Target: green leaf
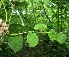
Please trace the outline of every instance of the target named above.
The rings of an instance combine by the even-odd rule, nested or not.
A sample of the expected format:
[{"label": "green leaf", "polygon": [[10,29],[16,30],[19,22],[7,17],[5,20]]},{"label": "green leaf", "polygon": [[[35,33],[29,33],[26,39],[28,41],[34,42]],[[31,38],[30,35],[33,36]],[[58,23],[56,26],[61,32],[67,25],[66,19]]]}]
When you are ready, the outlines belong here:
[{"label": "green leaf", "polygon": [[25,0],[19,0],[19,2],[23,2]]},{"label": "green leaf", "polygon": [[66,41],[66,35],[62,33],[58,33],[57,35],[58,35],[56,40],[61,44],[65,43]]},{"label": "green leaf", "polygon": [[5,42],[3,37],[1,40],[0,38],[0,44],[3,44]]},{"label": "green leaf", "polygon": [[0,50],[1,51],[2,51],[1,47]]},{"label": "green leaf", "polygon": [[[12,33],[18,33],[23,32],[26,28],[20,24],[17,24],[13,23],[15,24],[10,24],[9,27],[9,32]],[[24,28],[25,28],[25,29],[24,30]]]},{"label": "green leaf", "polygon": [[45,2],[46,6],[47,5],[51,2],[48,0],[35,0],[33,1],[38,3],[40,1]]},{"label": "green leaf", "polygon": [[50,8],[49,7],[46,13],[48,16],[52,16],[53,12],[52,14],[52,9]]},{"label": "green leaf", "polygon": [[46,18],[45,18],[41,16],[41,18],[40,16],[37,20],[38,23],[46,23]]},{"label": "green leaf", "polygon": [[51,41],[57,40],[55,41],[57,41],[61,44],[65,43],[66,39],[66,35],[62,33],[58,33],[54,31],[56,30],[52,29],[51,29],[49,34],[48,35]]},{"label": "green leaf", "polygon": [[51,41],[53,41],[57,39],[57,31],[56,33],[54,29],[52,29],[50,30],[48,35]]},{"label": "green leaf", "polygon": [[69,42],[67,42],[65,43],[67,48],[69,49]]},{"label": "green leaf", "polygon": [[49,5],[50,1],[48,0],[44,0],[45,4],[48,5]]},{"label": "green leaf", "polygon": [[37,30],[45,31],[47,28],[48,27],[44,24],[39,24],[35,25],[34,29]]},{"label": "green leaf", "polygon": [[35,47],[38,43],[38,36],[34,33],[30,32],[29,34],[28,32],[27,39],[28,44],[29,42],[29,47]]},{"label": "green leaf", "polygon": [[41,0],[35,0],[33,1],[38,3],[39,1],[43,1]]},{"label": "green leaf", "polygon": [[23,44],[23,38],[20,36],[14,36],[9,38],[8,39],[8,44],[9,46],[15,53],[21,49]]}]

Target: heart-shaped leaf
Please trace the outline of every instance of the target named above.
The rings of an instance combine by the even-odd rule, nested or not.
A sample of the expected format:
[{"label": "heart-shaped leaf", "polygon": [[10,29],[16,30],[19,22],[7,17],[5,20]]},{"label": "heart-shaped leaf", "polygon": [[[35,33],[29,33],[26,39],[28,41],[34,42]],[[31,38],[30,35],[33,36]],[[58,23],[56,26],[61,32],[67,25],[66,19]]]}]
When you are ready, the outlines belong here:
[{"label": "heart-shaped leaf", "polygon": [[23,38],[20,36],[14,36],[9,38],[8,39],[8,44],[9,46],[15,53],[21,49],[23,44]]}]

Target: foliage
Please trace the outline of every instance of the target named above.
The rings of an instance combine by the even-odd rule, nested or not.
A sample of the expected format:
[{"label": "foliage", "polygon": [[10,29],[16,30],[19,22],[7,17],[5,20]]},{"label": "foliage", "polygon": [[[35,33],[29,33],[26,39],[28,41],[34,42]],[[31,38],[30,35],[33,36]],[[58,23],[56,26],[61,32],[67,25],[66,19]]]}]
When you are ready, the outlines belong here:
[{"label": "foliage", "polygon": [[36,30],[45,31],[47,28],[48,27],[44,24],[39,24],[35,25],[34,29]]},{"label": "foliage", "polygon": [[15,53],[21,49],[23,44],[23,38],[20,36],[12,36],[14,37],[10,37],[8,40],[8,44],[9,46]]},{"label": "foliage", "polygon": [[0,19],[2,19],[5,24],[9,24],[9,29],[8,31],[4,31],[2,36],[0,38],[0,57],[40,57],[38,56],[45,57],[58,57],[56,56],[61,57],[68,56],[69,50],[69,14],[68,16],[69,8],[69,0],[0,0]]},{"label": "foliage", "polygon": [[56,33],[54,29],[51,29],[49,35],[48,33],[49,38],[53,41],[57,39],[57,31]]},{"label": "foliage", "polygon": [[66,41],[66,35],[62,33],[58,33],[57,37],[58,35],[57,40],[60,44],[67,42]]},{"label": "foliage", "polygon": [[38,36],[34,33],[30,32],[27,36],[27,42],[29,43],[29,47],[35,47],[38,43]]},{"label": "foliage", "polygon": [[53,29],[51,29],[49,35],[48,33],[49,38],[53,41],[55,40],[59,42],[61,44],[66,42],[66,35],[61,32],[61,33],[54,32],[56,31]]}]

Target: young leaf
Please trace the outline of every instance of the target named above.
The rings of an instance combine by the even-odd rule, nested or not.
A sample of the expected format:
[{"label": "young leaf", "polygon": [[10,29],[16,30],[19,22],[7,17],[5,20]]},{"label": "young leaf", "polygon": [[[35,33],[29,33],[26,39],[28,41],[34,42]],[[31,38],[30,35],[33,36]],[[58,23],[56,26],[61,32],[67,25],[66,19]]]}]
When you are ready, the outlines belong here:
[{"label": "young leaf", "polygon": [[52,29],[48,32],[50,32],[48,35],[51,41],[52,39],[52,41],[56,40],[57,36],[57,34],[54,29]]},{"label": "young leaf", "polygon": [[16,36],[8,38],[8,44],[9,46],[15,53],[21,49],[23,44],[23,38],[20,36]]},{"label": "young leaf", "polygon": [[31,31],[27,36],[27,42],[29,43],[29,47],[35,47],[38,43],[38,37],[35,33],[31,33]]},{"label": "young leaf", "polygon": [[35,25],[34,29],[37,30],[45,31],[46,28],[47,30],[47,26],[44,24],[38,24],[36,25]]}]

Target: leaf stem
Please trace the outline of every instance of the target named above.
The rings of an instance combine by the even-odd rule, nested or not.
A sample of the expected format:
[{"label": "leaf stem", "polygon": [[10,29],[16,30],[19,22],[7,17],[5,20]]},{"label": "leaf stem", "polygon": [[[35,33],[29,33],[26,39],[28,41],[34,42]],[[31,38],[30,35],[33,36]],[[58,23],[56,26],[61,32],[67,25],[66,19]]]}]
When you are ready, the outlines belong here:
[{"label": "leaf stem", "polygon": [[[14,33],[9,35],[13,36],[18,35],[22,35],[23,33],[26,34],[29,32],[24,32],[22,33]],[[35,32],[38,34],[45,34],[50,32]]]}]

